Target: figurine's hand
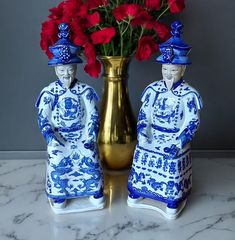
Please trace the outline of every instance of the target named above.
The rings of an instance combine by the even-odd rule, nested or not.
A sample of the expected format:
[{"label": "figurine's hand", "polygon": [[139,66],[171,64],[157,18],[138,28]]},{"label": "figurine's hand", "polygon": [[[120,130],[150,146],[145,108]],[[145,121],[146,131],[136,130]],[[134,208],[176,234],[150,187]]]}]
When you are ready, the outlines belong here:
[{"label": "figurine's hand", "polygon": [[63,146],[65,145],[58,140],[59,139],[54,138],[49,142],[48,146],[51,147]]},{"label": "figurine's hand", "polygon": [[139,135],[138,140],[139,144],[142,145],[146,143],[147,141],[146,137],[140,136]]},{"label": "figurine's hand", "polygon": [[152,144],[152,139],[151,135],[148,135],[144,133],[140,133],[139,135],[138,133],[138,141],[140,145],[143,145],[147,143],[150,144]]},{"label": "figurine's hand", "polygon": [[169,154],[171,158],[172,156],[172,158],[176,157],[180,149],[180,147],[179,149],[176,145],[172,144],[171,147],[167,148],[169,147],[165,147],[164,150],[164,152]]},{"label": "figurine's hand", "polygon": [[91,149],[89,150],[93,151],[95,147],[95,143],[92,141],[87,141],[85,142],[84,143],[84,147],[87,149]]},{"label": "figurine's hand", "polygon": [[183,147],[192,140],[192,136],[187,129],[183,131],[180,135],[180,136],[177,137],[176,140],[179,140],[181,144],[182,148]]}]

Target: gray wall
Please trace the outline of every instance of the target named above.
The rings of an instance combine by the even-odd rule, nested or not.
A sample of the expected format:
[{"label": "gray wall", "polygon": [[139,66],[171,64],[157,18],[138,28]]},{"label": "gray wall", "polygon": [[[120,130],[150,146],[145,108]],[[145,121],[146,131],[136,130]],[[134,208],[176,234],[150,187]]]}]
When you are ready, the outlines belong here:
[{"label": "gray wall", "polygon": [[[1,12],[0,17],[1,29],[0,34],[1,88],[0,101],[1,105],[0,130],[1,134],[0,143],[0,150],[45,150],[45,144],[39,132],[36,119],[36,111],[34,104],[41,89],[55,79],[54,69],[47,66],[47,58],[39,47],[41,22],[45,20],[48,14],[48,9],[56,5],[59,0],[25,0],[17,1],[1,0]],[[186,10],[179,16],[185,25],[184,36],[185,41],[193,46],[191,57],[194,64],[187,69],[185,79],[199,91],[204,101],[204,106],[201,116],[201,127],[194,141],[194,149],[224,150],[235,149],[235,132],[234,128],[235,112],[234,107],[235,71],[234,60],[235,52],[234,48],[235,42],[235,23],[234,18],[235,0],[224,1],[218,0],[188,0]],[[154,58],[149,61],[143,62],[132,61],[129,73],[129,84],[130,98],[136,115],[141,104],[139,97],[146,85],[161,78],[160,66],[155,63]],[[92,79],[83,73],[83,66],[79,66],[77,78],[93,86],[101,96],[102,79]]]}]

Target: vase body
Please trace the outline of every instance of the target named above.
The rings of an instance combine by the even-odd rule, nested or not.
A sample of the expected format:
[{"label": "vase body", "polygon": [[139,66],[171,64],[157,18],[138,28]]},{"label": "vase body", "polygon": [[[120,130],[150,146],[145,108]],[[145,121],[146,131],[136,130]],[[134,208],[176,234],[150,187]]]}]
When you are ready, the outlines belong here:
[{"label": "vase body", "polygon": [[104,84],[100,115],[100,128],[98,140],[99,146],[100,156],[103,163],[107,168],[116,170],[130,167],[132,162],[134,149],[136,144],[136,121],[132,111],[129,99],[127,86],[128,74],[128,68],[130,60],[131,59],[115,56],[100,57],[103,64],[103,74]]}]

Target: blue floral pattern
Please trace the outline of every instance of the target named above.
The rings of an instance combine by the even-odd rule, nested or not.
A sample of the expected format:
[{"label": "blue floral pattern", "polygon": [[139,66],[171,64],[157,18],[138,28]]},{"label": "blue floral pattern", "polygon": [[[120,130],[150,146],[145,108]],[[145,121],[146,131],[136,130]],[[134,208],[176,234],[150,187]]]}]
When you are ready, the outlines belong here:
[{"label": "blue floral pattern", "polygon": [[137,125],[138,133],[138,143],[136,147],[134,156],[133,163],[128,181],[128,189],[131,195],[136,196],[140,196],[154,199],[169,203],[177,203],[183,200],[190,193],[192,181],[192,162],[190,156],[190,147],[188,143],[191,141],[199,125],[199,110],[202,106],[201,99],[198,93],[190,86],[182,80],[175,85],[171,91],[167,91],[163,80],[150,84],[144,91],[142,98],[143,103],[140,111]]},{"label": "blue floral pattern", "polygon": [[36,105],[38,108],[38,119],[39,127],[48,145],[48,155],[46,181],[46,190],[49,197],[55,199],[66,199],[84,196],[96,195],[100,194],[103,188],[103,175],[99,161],[97,141],[97,136],[99,128],[99,117],[95,102],[99,99],[94,90],[86,84],[75,82],[70,89],[64,89],[59,80],[43,89],[37,101]]}]

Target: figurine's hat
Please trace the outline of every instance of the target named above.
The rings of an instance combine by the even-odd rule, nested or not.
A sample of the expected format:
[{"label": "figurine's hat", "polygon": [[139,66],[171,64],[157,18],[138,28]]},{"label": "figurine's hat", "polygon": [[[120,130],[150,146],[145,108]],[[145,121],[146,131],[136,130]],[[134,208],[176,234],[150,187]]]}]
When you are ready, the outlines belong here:
[{"label": "figurine's hat", "polygon": [[54,45],[49,47],[50,52],[53,54],[53,58],[49,60],[48,65],[53,65],[51,66],[58,65],[65,65],[69,64],[82,63],[81,57],[80,59],[77,54],[80,49],[80,47],[76,45],[75,45],[68,39],[69,35],[69,26],[65,23],[61,23],[58,27],[59,31],[58,35],[59,39]]},{"label": "figurine's hat", "polygon": [[176,21],[172,23],[171,28],[172,29],[171,33],[172,37],[165,42],[159,45],[162,55],[156,58],[156,62],[163,64],[187,65],[191,64],[191,62],[187,56],[191,49],[191,47],[182,41],[181,37],[183,26],[183,25],[180,21]]}]

